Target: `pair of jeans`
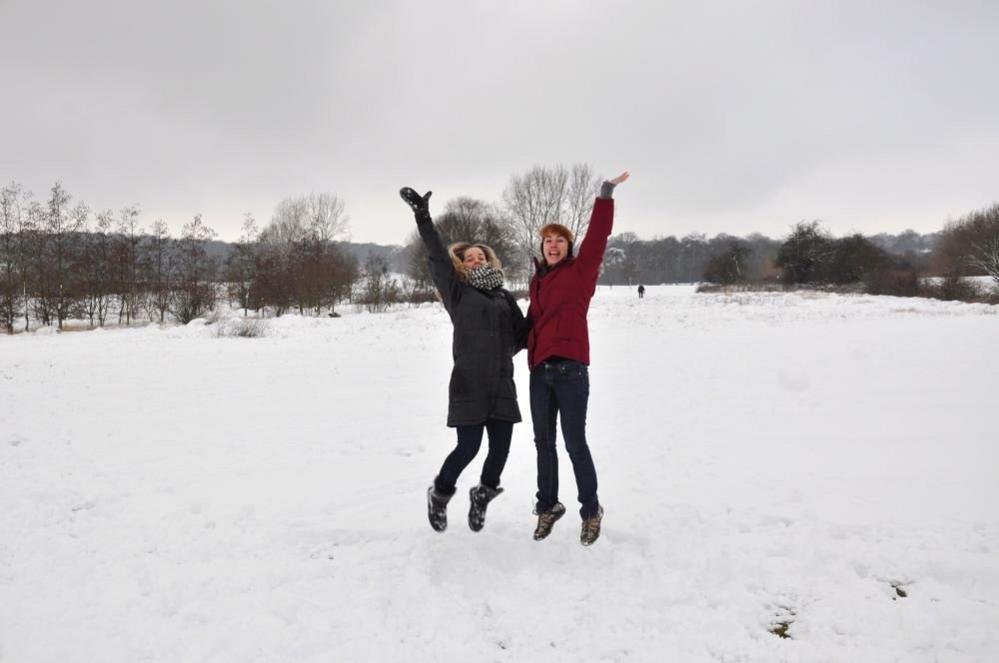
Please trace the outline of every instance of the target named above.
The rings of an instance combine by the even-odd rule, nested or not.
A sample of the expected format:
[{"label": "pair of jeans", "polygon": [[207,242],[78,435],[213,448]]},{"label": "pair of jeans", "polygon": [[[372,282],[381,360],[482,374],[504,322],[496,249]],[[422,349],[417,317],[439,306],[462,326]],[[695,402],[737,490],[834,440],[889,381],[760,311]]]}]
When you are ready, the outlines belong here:
[{"label": "pair of jeans", "polygon": [[599,509],[596,471],[586,439],[585,430],[589,391],[588,367],[579,361],[564,359],[542,361],[530,374],[530,400],[537,456],[538,484],[536,511],[540,513],[551,509],[558,501],[558,460],[556,446],[556,421],[560,419],[563,438],[573,467],[580,505],[580,515],[585,519],[595,515]]},{"label": "pair of jeans", "polygon": [[447,495],[455,494],[457,480],[462,471],[470,464],[479,451],[484,430],[488,433],[488,452],[482,471],[480,480],[482,484],[494,489],[499,488],[500,478],[509,454],[514,422],[489,419],[485,423],[467,426],[457,426],[457,445],[445,460],[438,475],[433,482],[437,491]]}]

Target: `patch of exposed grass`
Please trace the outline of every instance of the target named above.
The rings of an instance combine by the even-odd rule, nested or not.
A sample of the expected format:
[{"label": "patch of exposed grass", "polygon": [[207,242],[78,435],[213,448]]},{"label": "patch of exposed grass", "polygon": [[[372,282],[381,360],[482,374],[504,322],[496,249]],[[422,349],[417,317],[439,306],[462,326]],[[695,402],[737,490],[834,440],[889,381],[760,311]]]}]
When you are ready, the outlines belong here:
[{"label": "patch of exposed grass", "polygon": [[789,629],[794,620],[796,613],[794,609],[786,606],[778,605],[774,615],[774,619],[768,631],[782,639],[791,639],[792,637],[789,632]]},{"label": "patch of exposed grass", "polygon": [[792,639],[788,631],[788,630],[792,622],[790,621],[782,621],[784,622],[779,622],[774,626],[770,630],[771,633],[783,639]]}]

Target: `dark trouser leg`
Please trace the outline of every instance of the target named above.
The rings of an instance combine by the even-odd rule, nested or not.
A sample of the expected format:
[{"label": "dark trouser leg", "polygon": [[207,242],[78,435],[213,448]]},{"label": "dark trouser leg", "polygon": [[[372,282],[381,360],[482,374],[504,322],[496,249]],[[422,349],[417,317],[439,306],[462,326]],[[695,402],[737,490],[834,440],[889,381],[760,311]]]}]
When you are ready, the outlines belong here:
[{"label": "dark trouser leg", "polygon": [[572,463],[578,491],[578,499],[581,505],[580,514],[585,519],[595,515],[600,507],[597,495],[597,479],[595,468],[587,442],[585,433],[589,391],[588,367],[578,362],[566,362],[559,364],[554,384],[556,397],[558,404],[563,437]]},{"label": "dark trouser leg", "polygon": [[551,509],[558,500],[558,464],[556,448],[556,430],[557,402],[552,387],[548,368],[543,364],[532,371],[530,381],[530,398],[532,419],[537,456],[537,480],[538,486],[536,512],[541,513]]},{"label": "dark trouser leg", "polygon": [[499,488],[500,478],[508,457],[511,443],[514,422],[501,421],[490,419],[485,424],[488,437],[488,453],[484,463],[480,480],[482,484],[494,489]]},{"label": "dark trouser leg", "polygon": [[481,424],[478,425],[457,427],[457,446],[446,458],[434,483],[436,490],[446,495],[454,494],[458,477],[468,464],[472,461],[479,450],[485,425]]}]

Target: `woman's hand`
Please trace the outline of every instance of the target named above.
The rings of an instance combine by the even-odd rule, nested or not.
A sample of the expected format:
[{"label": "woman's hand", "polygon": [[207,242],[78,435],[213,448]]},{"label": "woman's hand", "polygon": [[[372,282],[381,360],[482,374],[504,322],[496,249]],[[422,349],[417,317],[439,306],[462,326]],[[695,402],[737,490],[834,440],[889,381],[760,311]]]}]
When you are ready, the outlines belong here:
[{"label": "woman's hand", "polygon": [[410,206],[417,215],[429,214],[429,200],[433,191],[428,191],[424,196],[420,196],[416,191],[409,187],[405,187],[400,190],[400,195],[405,202]]},{"label": "woman's hand", "polygon": [[617,185],[622,183],[630,177],[630,174],[627,170],[615,178],[608,181],[613,185]]}]

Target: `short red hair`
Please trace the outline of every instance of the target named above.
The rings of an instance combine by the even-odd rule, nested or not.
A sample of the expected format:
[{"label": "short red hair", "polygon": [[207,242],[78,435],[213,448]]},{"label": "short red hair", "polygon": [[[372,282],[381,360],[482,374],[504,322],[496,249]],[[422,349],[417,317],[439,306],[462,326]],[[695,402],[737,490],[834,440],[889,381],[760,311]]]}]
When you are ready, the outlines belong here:
[{"label": "short red hair", "polygon": [[570,245],[574,242],[574,237],[569,228],[561,224],[555,223],[551,223],[542,227],[539,231],[539,235],[543,240],[546,235],[553,234],[559,235],[565,238]]}]

